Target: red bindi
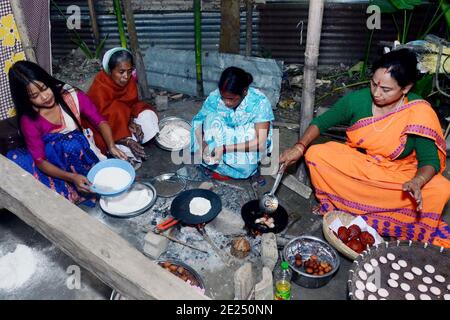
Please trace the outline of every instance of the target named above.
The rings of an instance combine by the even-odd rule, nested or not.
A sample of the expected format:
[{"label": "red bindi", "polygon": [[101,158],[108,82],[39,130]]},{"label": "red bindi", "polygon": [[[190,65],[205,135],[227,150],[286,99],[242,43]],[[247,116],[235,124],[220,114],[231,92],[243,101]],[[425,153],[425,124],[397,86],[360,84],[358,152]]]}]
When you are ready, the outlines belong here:
[{"label": "red bindi", "polygon": [[381,81],[378,81],[377,85],[380,86],[381,85]]}]

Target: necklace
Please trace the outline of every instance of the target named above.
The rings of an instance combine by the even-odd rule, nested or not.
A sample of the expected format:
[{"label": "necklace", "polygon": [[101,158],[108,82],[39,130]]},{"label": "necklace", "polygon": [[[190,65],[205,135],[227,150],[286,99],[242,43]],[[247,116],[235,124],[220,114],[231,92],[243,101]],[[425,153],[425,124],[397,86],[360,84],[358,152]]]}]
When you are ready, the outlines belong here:
[{"label": "necklace", "polygon": [[[374,118],[376,117],[374,116],[372,118],[372,123],[373,129],[377,132],[383,132],[387,127],[391,125],[394,119],[394,116],[392,116],[390,120],[382,129],[378,129],[375,125]],[[402,97],[398,102],[394,112],[395,115],[403,104],[404,100],[404,96],[402,96]],[[372,113],[374,114],[374,110],[375,105],[376,104],[372,103]],[[389,114],[388,112],[387,114]]]}]

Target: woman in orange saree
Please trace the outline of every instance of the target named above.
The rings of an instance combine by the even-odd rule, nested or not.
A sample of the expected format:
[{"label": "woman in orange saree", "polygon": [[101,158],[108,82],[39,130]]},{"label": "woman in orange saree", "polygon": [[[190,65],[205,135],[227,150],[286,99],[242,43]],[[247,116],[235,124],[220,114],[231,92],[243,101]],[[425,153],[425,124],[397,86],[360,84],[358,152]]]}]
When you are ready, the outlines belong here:
[{"label": "woman in orange saree", "polygon": [[[128,49],[120,48],[113,48],[105,53],[102,64],[103,68],[96,76],[87,94],[98,108],[99,113],[107,119],[109,124],[112,128],[113,136],[115,142],[118,148],[124,152],[128,157],[130,162],[136,165],[140,163],[142,158],[147,158],[142,145],[150,140],[159,132],[158,119],[154,109],[148,104],[138,99],[137,79],[133,74],[134,69],[133,64],[133,57]],[[82,124],[92,129],[96,145],[104,152],[106,147],[102,138],[90,124],[86,123]]]},{"label": "woman in orange saree", "polygon": [[[417,99],[410,102],[408,93],[414,82],[410,81],[404,82],[400,71],[408,67],[407,60],[413,61],[411,52],[406,50],[392,51],[375,64],[370,90],[362,90],[351,97],[366,97],[369,102],[369,110],[365,113],[366,104],[362,103],[358,106],[359,110],[347,110],[353,108],[347,98],[347,109],[338,110],[346,115],[351,124],[347,131],[347,144],[332,142],[311,146],[304,156],[309,169],[316,196],[320,202],[320,214],[336,209],[360,216],[380,234],[404,240],[413,240],[425,242],[445,247],[450,247],[450,228],[442,219],[442,212],[450,197],[450,181],[442,175],[446,163],[445,142],[438,118],[431,106],[425,100]],[[313,122],[296,145],[282,154],[280,161],[290,165],[304,155],[307,146],[320,134],[321,119]],[[411,63],[409,67],[411,70],[416,63]]]}]

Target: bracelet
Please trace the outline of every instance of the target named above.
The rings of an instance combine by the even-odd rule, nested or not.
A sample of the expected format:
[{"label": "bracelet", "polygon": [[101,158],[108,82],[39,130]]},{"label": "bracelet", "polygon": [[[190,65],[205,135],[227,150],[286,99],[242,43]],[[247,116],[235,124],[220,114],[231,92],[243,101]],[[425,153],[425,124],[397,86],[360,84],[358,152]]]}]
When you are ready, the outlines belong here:
[{"label": "bracelet", "polygon": [[226,152],[226,145],[224,144],[222,148],[222,151],[224,155]]},{"label": "bracelet", "polygon": [[303,146],[303,148],[302,152],[306,152],[304,151],[308,148],[307,147],[303,142],[299,141],[296,143],[295,144],[295,145],[299,145]]}]

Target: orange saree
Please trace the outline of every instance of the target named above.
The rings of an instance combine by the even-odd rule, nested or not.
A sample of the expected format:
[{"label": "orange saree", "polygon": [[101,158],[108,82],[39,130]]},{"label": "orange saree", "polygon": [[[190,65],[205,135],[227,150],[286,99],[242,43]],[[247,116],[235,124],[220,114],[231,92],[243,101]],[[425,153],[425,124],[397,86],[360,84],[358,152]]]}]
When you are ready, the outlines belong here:
[{"label": "orange saree", "polygon": [[[102,70],[96,76],[87,94],[92,100],[97,107],[100,114],[106,118],[112,130],[114,141],[117,141],[123,138],[132,136],[128,126],[131,118],[137,117],[141,112],[147,109],[155,111],[150,105],[138,100],[138,92],[136,80],[132,78],[125,87],[121,87],[114,83],[112,79]],[[100,133],[87,122],[82,122],[83,127],[89,127],[94,133],[95,143],[103,153],[106,153],[107,147]]]},{"label": "orange saree", "polygon": [[[404,240],[416,240],[450,248],[450,228],[442,219],[442,212],[450,197],[450,181],[441,175],[445,167],[446,162],[445,142],[437,116],[428,103],[423,100],[416,100],[382,117],[370,117],[361,119],[347,129],[347,144],[332,142],[311,146],[305,156],[317,197],[321,204],[321,214],[335,209],[359,215],[381,235],[394,237]],[[440,161],[440,171],[422,189],[423,209],[417,213],[415,200],[408,193],[402,190],[402,185],[416,175],[418,161],[414,152],[402,159],[397,159],[404,149],[408,134],[418,135],[432,139],[437,147]],[[365,149],[366,153],[359,152],[357,148]]]}]

